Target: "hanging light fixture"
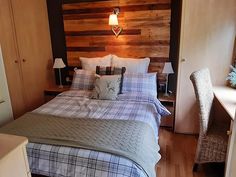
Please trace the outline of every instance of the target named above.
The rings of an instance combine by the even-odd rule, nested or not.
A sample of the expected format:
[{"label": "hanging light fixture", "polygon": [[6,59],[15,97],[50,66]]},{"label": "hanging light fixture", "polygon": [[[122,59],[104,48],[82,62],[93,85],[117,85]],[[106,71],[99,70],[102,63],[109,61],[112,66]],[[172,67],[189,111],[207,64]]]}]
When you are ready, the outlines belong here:
[{"label": "hanging light fixture", "polygon": [[112,30],[116,37],[118,37],[122,30],[122,26],[121,28],[118,24],[118,15],[120,10],[118,9],[120,8],[114,8],[113,12],[114,13],[110,14],[109,19],[109,25],[111,26]]}]

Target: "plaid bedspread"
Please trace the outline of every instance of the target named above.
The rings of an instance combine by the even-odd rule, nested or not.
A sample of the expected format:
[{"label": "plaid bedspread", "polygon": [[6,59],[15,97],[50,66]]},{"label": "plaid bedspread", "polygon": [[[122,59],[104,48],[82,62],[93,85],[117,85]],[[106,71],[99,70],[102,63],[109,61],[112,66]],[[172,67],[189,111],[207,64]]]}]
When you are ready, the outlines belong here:
[{"label": "plaid bedspread", "polygon": [[[107,153],[77,148],[51,145],[36,143],[29,143],[27,146],[27,152],[30,168],[32,173],[56,177],[114,177],[112,176],[121,177],[146,177],[146,175],[142,168],[133,162],[125,158]],[[86,117],[100,119],[102,118],[107,119],[112,119],[139,120],[148,123],[152,128],[157,138],[158,136],[158,129],[160,122],[160,116],[163,115],[168,114],[168,111],[162,106],[158,100],[146,95],[138,93],[132,93],[121,94],[117,101],[103,100],[96,100],[88,99],[92,92],[82,91],[68,91],[61,94],[51,101],[35,110],[37,113],[54,115],[75,118],[81,118]],[[157,147],[157,151],[159,151],[159,147]]]}]

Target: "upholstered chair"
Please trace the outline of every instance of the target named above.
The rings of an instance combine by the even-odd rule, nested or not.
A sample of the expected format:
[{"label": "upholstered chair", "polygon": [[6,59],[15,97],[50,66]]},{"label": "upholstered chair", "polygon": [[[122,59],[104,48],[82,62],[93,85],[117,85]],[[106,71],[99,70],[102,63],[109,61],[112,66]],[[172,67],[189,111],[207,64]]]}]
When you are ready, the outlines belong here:
[{"label": "upholstered chair", "polygon": [[208,69],[202,69],[192,73],[190,77],[193,84],[196,97],[199,108],[200,129],[197,148],[195,158],[195,162],[193,167],[193,171],[197,171],[198,165],[199,164],[213,162],[225,162],[226,155],[228,138],[227,133],[227,126],[219,123],[214,119],[212,110],[213,108],[213,104],[214,96],[213,89],[210,76],[210,73]]}]

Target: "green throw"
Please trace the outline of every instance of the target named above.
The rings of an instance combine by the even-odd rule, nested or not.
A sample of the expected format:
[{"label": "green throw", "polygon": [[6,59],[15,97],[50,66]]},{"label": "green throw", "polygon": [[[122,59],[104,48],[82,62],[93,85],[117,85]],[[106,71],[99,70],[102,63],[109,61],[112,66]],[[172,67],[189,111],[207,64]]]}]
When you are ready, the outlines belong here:
[{"label": "green throw", "polygon": [[27,137],[30,142],[66,146],[75,147],[99,151],[106,152],[125,157],[133,161],[137,164],[142,167],[149,177],[155,177],[155,164],[159,161],[160,157],[158,150],[158,146],[154,132],[151,127],[147,124],[139,121],[123,120],[94,119],[84,118],[71,118],[59,117],[34,113],[27,113],[20,118],[8,124],[0,129],[0,133],[12,134]]}]

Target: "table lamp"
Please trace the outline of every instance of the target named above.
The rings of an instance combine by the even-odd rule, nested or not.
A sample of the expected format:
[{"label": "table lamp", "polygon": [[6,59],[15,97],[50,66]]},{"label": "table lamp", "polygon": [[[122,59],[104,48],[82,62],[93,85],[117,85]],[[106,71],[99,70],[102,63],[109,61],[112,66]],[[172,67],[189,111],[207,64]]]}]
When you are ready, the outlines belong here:
[{"label": "table lamp", "polygon": [[59,69],[59,79],[60,83],[59,88],[63,88],[61,77],[61,68],[65,68],[66,66],[63,61],[62,58],[55,58],[55,59],[53,67],[55,69]]},{"label": "table lamp", "polygon": [[166,74],[166,81],[165,88],[165,92],[164,96],[169,96],[167,89],[168,89],[168,78],[169,74],[173,74],[174,72],[172,67],[171,62],[165,62],[164,67],[162,73],[165,74]]}]

